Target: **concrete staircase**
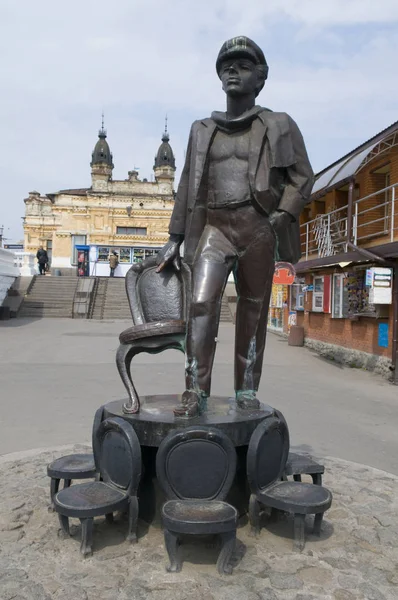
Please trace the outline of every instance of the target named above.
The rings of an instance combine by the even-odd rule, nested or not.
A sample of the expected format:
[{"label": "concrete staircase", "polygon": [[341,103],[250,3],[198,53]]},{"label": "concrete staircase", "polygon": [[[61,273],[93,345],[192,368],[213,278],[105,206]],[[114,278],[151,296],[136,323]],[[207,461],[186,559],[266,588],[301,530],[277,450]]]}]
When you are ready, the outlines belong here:
[{"label": "concrete staircase", "polygon": [[116,277],[112,278],[101,278],[98,278],[98,285],[95,296],[93,309],[91,318],[101,320],[115,320],[119,319],[128,320],[132,319],[130,310],[125,289],[125,279]]},{"label": "concrete staircase", "polygon": [[[52,277],[48,276],[36,276],[28,294],[24,298],[17,317],[49,317],[72,318],[73,303],[79,279],[75,276]],[[125,278],[97,277],[95,282],[93,302],[88,317],[97,320],[132,320],[129,306],[125,289]],[[232,316],[226,295],[222,300],[221,317],[221,322],[232,322]]]},{"label": "concrete staircase", "polygon": [[25,296],[20,309],[18,313],[18,317],[23,317],[40,318],[45,317],[72,318],[73,301],[78,280],[75,276],[69,277],[65,276],[59,277],[53,277],[47,276],[36,276],[28,294]]},{"label": "concrete staircase", "polygon": [[225,294],[222,299],[221,311],[220,318],[220,322],[232,322],[232,316],[227,297]]}]

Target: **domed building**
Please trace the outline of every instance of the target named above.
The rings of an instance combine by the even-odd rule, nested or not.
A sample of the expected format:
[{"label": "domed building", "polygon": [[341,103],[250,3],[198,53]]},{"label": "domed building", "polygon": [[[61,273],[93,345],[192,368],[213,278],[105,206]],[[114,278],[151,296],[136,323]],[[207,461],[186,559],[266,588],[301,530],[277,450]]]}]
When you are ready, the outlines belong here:
[{"label": "domed building", "polygon": [[[132,169],[125,180],[114,180],[112,176],[114,167],[112,154],[103,121],[91,158],[91,187],[78,189],[73,188],[43,195],[36,191],[29,193],[29,197],[25,199],[24,242],[25,251],[35,253],[41,245],[46,248],[50,258],[52,269],[59,269],[64,275],[78,272],[78,263],[81,275],[109,275],[108,257],[114,250],[119,255],[119,265],[115,274],[123,277],[131,265],[156,253],[168,239],[168,226],[174,204],[175,159],[170,143],[167,124],[154,163],[154,181],[140,180],[136,170]],[[83,256],[84,260],[83,273],[80,268]]]}]

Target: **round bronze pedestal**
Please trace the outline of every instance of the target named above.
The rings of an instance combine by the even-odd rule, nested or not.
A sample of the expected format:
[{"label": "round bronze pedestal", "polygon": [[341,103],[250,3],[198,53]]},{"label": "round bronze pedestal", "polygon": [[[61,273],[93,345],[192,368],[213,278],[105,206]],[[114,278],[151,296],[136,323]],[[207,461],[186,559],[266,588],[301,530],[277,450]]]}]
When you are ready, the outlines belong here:
[{"label": "round bronze pedestal", "polygon": [[104,418],[116,416],[124,419],[132,425],[140,441],[142,454],[143,470],[139,496],[140,508],[140,517],[150,523],[159,523],[159,510],[165,499],[156,481],[156,458],[157,448],[170,431],[177,429],[182,429],[195,425],[200,425],[219,428],[228,436],[236,447],[238,460],[236,477],[227,501],[235,505],[242,515],[247,511],[249,494],[246,475],[246,457],[247,447],[251,436],[257,425],[264,419],[274,414],[274,408],[261,403],[260,409],[251,411],[238,409],[233,398],[221,397],[209,397],[207,410],[203,415],[189,419],[175,417],[172,409],[181,403],[181,395],[154,395],[140,397],[141,407],[139,414],[123,414],[123,405],[126,399],[110,402],[104,406]]}]

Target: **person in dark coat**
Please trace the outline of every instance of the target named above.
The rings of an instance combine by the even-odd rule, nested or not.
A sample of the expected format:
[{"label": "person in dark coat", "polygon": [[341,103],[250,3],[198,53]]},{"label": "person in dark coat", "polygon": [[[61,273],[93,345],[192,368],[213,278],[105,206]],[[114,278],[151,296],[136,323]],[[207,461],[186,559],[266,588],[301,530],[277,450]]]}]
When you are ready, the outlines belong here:
[{"label": "person in dark coat", "polygon": [[234,274],[237,291],[235,354],[235,392],[238,406],[246,410],[260,407],[256,395],[260,380],[266,335],[267,319],[274,269],[276,259],[294,263],[300,259],[299,215],[309,198],[313,183],[313,173],[299,128],[289,115],[255,105],[255,99],[263,87],[268,74],[268,66],[262,51],[250,38],[240,36],[224,42],[217,59],[216,69],[227,97],[227,112],[212,112],[211,117],[192,123],[185,162],[169,227],[170,240],[158,254],[158,272],[170,263],[179,268],[179,247],[184,241],[184,259],[192,271],[192,295],[187,326],[186,354],[186,390],[182,396],[182,405],[173,412],[180,416],[194,416],[203,408],[210,393],[211,377],[223,294],[230,271]]},{"label": "person in dark coat", "polygon": [[36,257],[38,261],[39,271],[40,275],[45,275],[45,274],[47,267],[49,261],[47,252],[48,251],[44,250],[43,246],[40,246],[39,250],[37,252]]}]

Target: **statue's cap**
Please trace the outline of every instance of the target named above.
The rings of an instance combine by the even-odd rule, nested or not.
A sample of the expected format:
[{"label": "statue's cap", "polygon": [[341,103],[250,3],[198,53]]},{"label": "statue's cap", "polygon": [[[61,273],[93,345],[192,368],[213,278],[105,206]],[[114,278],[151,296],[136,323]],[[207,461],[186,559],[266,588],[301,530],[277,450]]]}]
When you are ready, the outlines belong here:
[{"label": "statue's cap", "polygon": [[268,66],[262,50],[256,43],[246,36],[239,36],[227,40],[222,46],[217,58],[216,65],[216,69],[219,76],[220,76],[220,72],[221,64],[226,60],[233,58],[245,57],[248,58],[258,65],[262,65],[266,70],[266,74],[268,71]]}]

